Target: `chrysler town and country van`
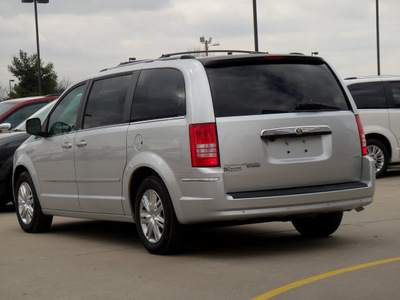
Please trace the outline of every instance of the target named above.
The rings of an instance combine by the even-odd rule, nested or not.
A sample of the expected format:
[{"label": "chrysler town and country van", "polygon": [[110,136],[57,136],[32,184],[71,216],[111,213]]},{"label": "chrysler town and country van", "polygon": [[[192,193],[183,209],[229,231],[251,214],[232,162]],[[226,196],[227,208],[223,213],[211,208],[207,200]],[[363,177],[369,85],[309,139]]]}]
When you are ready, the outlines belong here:
[{"label": "chrysler town and country van", "polygon": [[390,164],[400,163],[400,76],[369,76],[367,77],[356,77],[346,78],[345,81],[357,106],[364,130],[367,142],[367,150],[369,155],[373,158],[374,162],[376,177],[380,177],[385,175]]},{"label": "chrysler town and country van", "polygon": [[163,254],[178,249],[189,224],[237,222],[290,221],[303,236],[324,237],[337,231],[344,211],[361,210],[373,200],[375,175],[372,160],[367,154],[365,138],[356,107],[349,92],[332,68],[322,58],[299,55],[233,54],[197,58],[189,54],[179,53],[157,59],[127,63],[86,78],[74,84],[63,94],[42,125],[38,119],[27,120],[27,132],[33,135],[16,151],[14,158],[14,195],[18,219],[23,231],[34,232],[49,230],[53,216],[63,216],[134,222],[143,245],[150,253]]}]

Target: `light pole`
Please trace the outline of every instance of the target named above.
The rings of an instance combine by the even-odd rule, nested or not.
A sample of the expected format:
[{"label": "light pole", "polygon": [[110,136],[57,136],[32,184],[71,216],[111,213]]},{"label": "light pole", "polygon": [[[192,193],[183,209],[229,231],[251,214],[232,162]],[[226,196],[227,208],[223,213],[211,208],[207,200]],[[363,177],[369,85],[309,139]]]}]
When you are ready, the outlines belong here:
[{"label": "light pole", "polygon": [[253,0],[253,21],[254,33],[254,37],[255,51],[257,52],[259,51],[258,44],[258,33],[257,16],[257,7],[256,0]]},{"label": "light pole", "polygon": [[377,75],[380,75],[380,46],[379,29],[379,2],[380,1],[376,0],[376,31],[377,49]]},{"label": "light pole", "polygon": [[221,44],[217,42],[213,44],[211,44],[212,40],[212,37],[210,37],[207,41],[204,37],[200,37],[200,42],[204,44],[205,46],[205,55],[208,56],[208,53],[209,47],[214,46],[218,46]]},{"label": "light pole", "polygon": [[12,86],[11,88],[11,83],[15,81],[12,79],[10,79],[9,82],[9,95],[11,98]]},{"label": "light pole", "polygon": [[37,3],[41,3],[46,4],[44,3],[49,3],[49,0],[21,0],[23,4],[24,3],[34,3],[35,18],[36,32],[36,37],[37,51],[38,61],[37,65],[38,71],[38,79],[39,91],[39,95],[43,94],[42,93],[42,87],[41,72],[40,53],[39,40],[38,21],[37,7]]}]

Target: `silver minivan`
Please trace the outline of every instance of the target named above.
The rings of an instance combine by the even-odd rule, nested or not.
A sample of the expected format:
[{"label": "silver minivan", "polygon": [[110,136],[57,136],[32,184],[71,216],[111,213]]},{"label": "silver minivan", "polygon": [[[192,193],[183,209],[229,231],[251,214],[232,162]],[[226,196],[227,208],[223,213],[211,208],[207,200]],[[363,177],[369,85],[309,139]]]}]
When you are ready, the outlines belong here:
[{"label": "silver minivan", "polygon": [[63,216],[132,222],[136,223],[139,236],[146,249],[155,254],[169,253],[179,248],[189,224],[236,222],[290,221],[301,234],[308,237],[322,237],[332,234],[340,226],[343,211],[360,210],[372,202],[375,176],[371,158],[367,154],[365,138],[355,105],[347,89],[334,71],[322,58],[299,55],[235,54],[197,58],[189,54],[181,53],[176,55],[165,55],[158,59],[126,63],[77,82],[63,94],[43,125],[36,119],[27,120],[27,130],[32,136],[17,151],[14,158],[14,194],[18,219],[22,229],[28,232],[40,232],[50,229],[53,216]]}]

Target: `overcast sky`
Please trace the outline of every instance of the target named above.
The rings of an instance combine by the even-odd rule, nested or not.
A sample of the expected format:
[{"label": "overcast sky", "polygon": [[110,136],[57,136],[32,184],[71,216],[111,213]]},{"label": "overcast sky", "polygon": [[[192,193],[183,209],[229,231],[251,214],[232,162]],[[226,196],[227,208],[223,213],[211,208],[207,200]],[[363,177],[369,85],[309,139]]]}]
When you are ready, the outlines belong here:
[{"label": "overcast sky", "polygon": [[[200,36],[210,37],[221,44],[210,49],[231,49],[254,50],[252,0],[50,0],[49,4],[38,4],[40,47],[42,61],[54,63],[55,70],[60,80],[65,79],[71,82],[107,67],[111,67],[132,57],[139,59],[159,57],[163,53],[191,50],[202,47],[199,41]],[[342,77],[361,75],[375,75],[377,71],[376,44],[375,0],[257,0],[258,14],[259,50],[275,53],[301,52],[307,54],[315,51],[333,65]],[[23,3],[19,0],[0,0],[0,85],[8,90],[9,80],[14,78],[7,68],[13,56],[18,55],[20,49],[31,54],[36,53],[34,10],[34,3]],[[381,73],[387,75],[400,74],[400,0],[380,0]]]}]

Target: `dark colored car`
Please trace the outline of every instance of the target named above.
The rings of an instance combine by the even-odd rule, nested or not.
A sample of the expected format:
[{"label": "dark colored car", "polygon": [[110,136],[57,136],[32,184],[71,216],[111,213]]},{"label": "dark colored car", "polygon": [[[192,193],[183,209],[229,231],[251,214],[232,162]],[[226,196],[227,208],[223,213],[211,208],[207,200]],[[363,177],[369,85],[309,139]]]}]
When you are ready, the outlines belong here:
[{"label": "dark colored car", "polygon": [[[6,205],[12,201],[12,178],[13,156],[16,149],[30,136],[25,130],[25,122],[23,122],[10,132],[1,134],[0,135],[0,211]],[[32,117],[37,117],[43,121],[55,103],[55,100],[53,102],[42,108],[32,115]]]},{"label": "dark colored car", "polygon": [[[18,125],[31,115],[51,101],[58,98],[58,96],[37,96],[35,97],[29,97],[21,98],[0,102],[0,132],[4,132]],[[11,125],[5,125],[6,123]]]}]

